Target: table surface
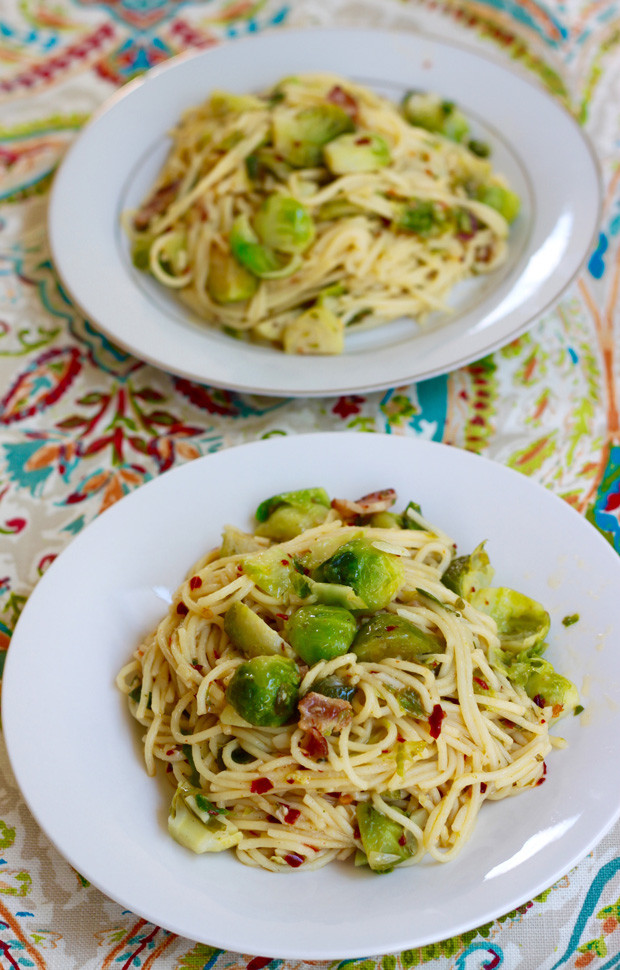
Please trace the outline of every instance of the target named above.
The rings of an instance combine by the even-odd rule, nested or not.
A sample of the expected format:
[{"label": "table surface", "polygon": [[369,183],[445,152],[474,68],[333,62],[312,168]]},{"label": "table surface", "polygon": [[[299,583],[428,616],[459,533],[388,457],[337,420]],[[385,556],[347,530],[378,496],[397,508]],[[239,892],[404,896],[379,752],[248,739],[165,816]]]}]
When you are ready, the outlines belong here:
[{"label": "table surface", "polygon": [[[0,658],[4,660],[17,619],[38,579],[80,530],[108,506],[152,477],[201,455],[273,434],[346,430],[419,436],[475,451],[524,473],[553,490],[589,519],[620,553],[620,436],[618,416],[620,301],[620,3],[606,1],[421,0],[209,0],[2,0],[0,14]],[[422,28],[487,51],[535,77],[574,114],[591,139],[601,163],[604,197],[600,234],[579,277],[556,306],[509,346],[449,375],[384,392],[323,399],[264,398],[185,383],[113,347],[67,298],[52,264],[47,237],[46,209],[55,166],[93,110],[127,80],[184,49],[205,47],[283,24],[375,26],[411,31]],[[37,826],[21,798],[0,739],[0,968],[144,968],[192,970],[209,967],[279,967],[283,961],[219,951],[152,926],[103,896],[60,856]],[[541,895],[498,920],[457,937],[402,953],[343,962],[368,968],[548,968],[620,968],[620,824],[581,863]],[[134,406],[136,388],[150,407]]]}]

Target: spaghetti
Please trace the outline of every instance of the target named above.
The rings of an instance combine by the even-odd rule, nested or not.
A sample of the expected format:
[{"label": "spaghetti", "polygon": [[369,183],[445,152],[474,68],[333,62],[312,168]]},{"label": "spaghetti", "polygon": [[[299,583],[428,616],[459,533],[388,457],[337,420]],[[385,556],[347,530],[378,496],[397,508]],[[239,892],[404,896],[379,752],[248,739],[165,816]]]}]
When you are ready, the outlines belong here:
[{"label": "spaghetti", "polygon": [[[440,862],[451,860],[471,836],[482,804],[543,783],[550,749],[564,743],[548,734],[551,721],[577,706],[576,689],[541,658],[549,617],[540,605],[513,591],[484,585],[494,573],[482,546],[468,557],[456,557],[452,539],[426,521],[413,503],[399,516],[388,511],[395,494],[389,489],[355,502],[329,501],[321,488],[275,496],[259,508],[255,536],[226,526],[222,545],[196,564],[177,591],[167,615],[118,675],[117,682],[142,730],[145,762],[151,776],[162,763],[175,790],[168,825],[174,838],[197,853],[234,847],[241,862],[275,871],[318,867],[349,856],[379,872],[415,863],[427,854]],[[493,618],[493,604],[500,593],[501,609]]]},{"label": "spaghetti", "polygon": [[487,146],[468,136],[468,124],[456,107],[431,95],[409,95],[400,107],[360,85],[326,73],[287,78],[261,97],[214,92],[203,104],[186,110],[171,134],[172,148],[149,196],[137,211],[123,214],[135,264],[177,294],[200,318],[233,334],[296,354],[333,354],[342,352],[346,333],[408,316],[424,326],[435,311],[446,311],[449,292],[460,280],[496,269],[506,259],[509,225],[518,213],[519,199],[489,163]]}]

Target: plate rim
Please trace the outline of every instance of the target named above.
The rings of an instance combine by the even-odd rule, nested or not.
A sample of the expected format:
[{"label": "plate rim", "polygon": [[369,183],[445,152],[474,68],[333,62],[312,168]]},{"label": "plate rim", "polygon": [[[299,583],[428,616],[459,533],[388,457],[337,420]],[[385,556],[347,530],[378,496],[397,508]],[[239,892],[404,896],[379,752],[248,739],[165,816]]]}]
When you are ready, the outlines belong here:
[{"label": "plate rim", "polygon": [[[231,40],[241,49],[286,36],[298,41],[309,34],[347,37],[356,36],[376,39],[378,35],[405,43],[429,42],[442,48],[455,49],[500,71],[518,84],[526,86],[568,122],[585,151],[596,192],[596,205],[587,207],[591,227],[588,240],[571,259],[572,272],[559,287],[544,295],[544,301],[529,309],[519,323],[511,326],[508,333],[497,332],[497,325],[515,310],[511,309],[490,326],[491,336],[472,352],[467,350],[467,340],[473,329],[457,337],[457,348],[444,359],[415,366],[415,334],[394,344],[393,353],[401,358],[414,358],[411,364],[390,377],[371,378],[369,364],[362,368],[366,378],[346,379],[346,367],[342,366],[343,379],[329,386],[314,378],[315,387],[304,386],[300,391],[295,384],[295,374],[288,380],[253,383],[249,374],[235,373],[222,378],[204,367],[192,367],[189,361],[171,366],[146,346],[140,334],[129,339],[100,318],[106,314],[89,312],[84,294],[73,296],[79,289],[67,268],[70,262],[58,237],[66,234],[63,204],[70,189],[66,183],[70,170],[99,122],[155,78],[182,68],[184,64],[209,57],[219,50],[230,48],[231,38],[214,47],[184,51],[159,64],[110,95],[95,111],[69,148],[60,165],[51,187],[48,220],[50,248],[59,278],[79,310],[110,340],[138,359],[177,377],[243,393],[284,398],[338,396],[355,393],[370,393],[448,374],[505,345],[528,330],[559,302],[581,273],[599,233],[603,202],[602,164],[588,134],[561,100],[551,94],[538,78],[493,51],[480,49],[468,39],[444,38],[432,30],[414,29],[403,34],[389,28],[377,29],[344,25],[298,27],[287,24]],[[338,358],[351,364],[349,371],[355,374],[357,363],[363,355],[345,353]],[[282,352],[256,346],[258,350],[274,353],[284,361],[289,359]],[[506,296],[518,287],[517,278]],[[533,218],[527,234],[536,224]],[[255,361],[259,368],[261,358],[257,355]],[[506,139],[509,146],[515,151],[512,141]]]}]

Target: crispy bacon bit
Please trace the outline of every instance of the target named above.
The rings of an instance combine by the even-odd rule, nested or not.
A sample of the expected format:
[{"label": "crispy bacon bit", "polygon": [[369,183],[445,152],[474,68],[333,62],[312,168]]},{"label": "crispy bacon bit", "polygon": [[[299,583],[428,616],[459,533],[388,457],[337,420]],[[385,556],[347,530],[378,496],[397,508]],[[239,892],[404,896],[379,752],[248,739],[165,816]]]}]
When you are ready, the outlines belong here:
[{"label": "crispy bacon bit", "polygon": [[473,679],[475,683],[479,685],[483,690],[489,690],[489,686],[484,679],[483,679],[479,677],[474,677]]},{"label": "crispy bacon bit", "polygon": [[288,807],[284,816],[284,822],[288,824],[294,824],[298,820],[301,815],[301,810]]},{"label": "crispy bacon bit", "polygon": [[330,698],[316,692],[310,691],[300,700],[298,706],[301,716],[299,722],[300,728],[305,731],[316,730],[325,736],[333,732],[337,732],[350,723],[353,715],[353,708],[349,701],[336,698]]},{"label": "crispy bacon bit", "polygon": [[429,725],[431,737],[437,739],[441,732],[441,723],[446,715],[440,704],[435,704],[429,718]]},{"label": "crispy bacon bit", "polygon": [[300,743],[301,748],[308,756],[314,760],[326,759],[328,752],[328,746],[326,738],[314,727],[307,730]]},{"label": "crispy bacon bit", "polygon": [[358,105],[356,99],[339,85],[335,85],[330,91],[327,96],[328,101],[342,108],[353,120],[357,120],[358,112]]},{"label": "crispy bacon bit", "polygon": [[185,603],[181,602],[177,605],[176,610],[177,614],[184,616],[188,614],[189,610]]},{"label": "crispy bacon bit", "polygon": [[197,575],[191,577],[189,585],[192,590],[199,588],[202,584],[202,579]]},{"label": "crispy bacon bit", "polygon": [[286,863],[293,868],[296,868],[302,865],[305,860],[302,856],[297,853],[292,852],[284,856]]},{"label": "crispy bacon bit", "polygon": [[251,782],[250,788],[252,793],[259,794],[265,793],[273,788],[272,782],[266,777],[259,777]]},{"label": "crispy bacon bit", "polygon": [[396,502],[397,494],[394,489],[389,488],[368,494],[355,501],[344,499],[333,499],[331,505],[344,520],[370,515],[387,510]]},{"label": "crispy bacon bit", "polygon": [[135,229],[139,231],[146,231],[152,218],[164,212],[173,201],[182,180],[178,179],[158,189],[153,194],[134,215],[133,224]]}]

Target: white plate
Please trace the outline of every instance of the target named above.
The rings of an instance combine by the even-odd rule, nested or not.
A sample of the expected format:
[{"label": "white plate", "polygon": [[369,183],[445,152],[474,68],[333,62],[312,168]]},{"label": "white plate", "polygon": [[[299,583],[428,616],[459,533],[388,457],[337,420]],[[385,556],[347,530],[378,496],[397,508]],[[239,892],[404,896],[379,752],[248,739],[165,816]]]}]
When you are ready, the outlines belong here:
[{"label": "white plate", "polygon": [[[567,504],[520,474],[467,452],[421,440],[372,434],[332,433],[279,438],[232,448],[168,472],[110,508],[73,541],[38,583],[16,628],[7,657],[3,689],[3,726],[12,766],[24,796],[38,823],[72,865],[107,895],[147,919],[181,935],[233,951],[283,958],[336,959],[413,948],[475,927],[527,901],[561,877],[598,842],[620,814],[620,774],[617,769],[620,681],[620,559],[600,535]],[[570,747],[549,756],[546,784],[510,799],[485,805],[473,838],[456,860],[445,865],[430,862],[379,877],[349,864],[334,864],[316,872],[274,874],[241,865],[231,853],[196,857],[169,838],[166,828],[168,794],[145,771],[136,728],[113,681],[135,646],[167,610],[166,599],[198,556],[218,543],[224,522],[248,527],[258,501],[279,491],[320,484],[333,496],[356,497],[382,486],[395,486],[403,507],[410,498],[421,502],[424,514],[451,533],[464,553],[485,538],[498,580],[543,601],[553,617],[548,658],[580,687],[585,715],[565,719],[554,731],[568,738]],[[576,612],[581,620],[567,629],[560,620]]]},{"label": "white plate", "polygon": [[[541,88],[506,66],[471,50],[424,35],[350,29],[279,30],[175,59],[151,71],[113,96],[78,137],[55,178],[50,205],[50,238],[55,264],[66,286],[88,317],[116,342],[139,357],[176,374],[213,385],[250,392],[288,396],[334,395],[396,386],[446,372],[482,356],[516,337],[554,303],[574,278],[590,248],[598,226],[601,200],[599,174],[593,152],[575,120]],[[119,223],[120,211],[137,205],[146,195],[167,153],[167,134],[184,108],[206,99],[213,86],[239,92],[265,89],[285,75],[310,71],[332,71],[360,82],[398,101],[411,87],[432,90],[457,101],[472,121],[476,134],[493,145],[492,164],[506,175],[522,199],[522,213],[512,228],[509,260],[495,274],[459,285],[451,301],[455,315],[442,317],[434,328],[423,332],[409,319],[348,337],[344,354],[338,357],[288,357],[280,351],[240,342],[198,321],[172,294],[132,265]]]}]

